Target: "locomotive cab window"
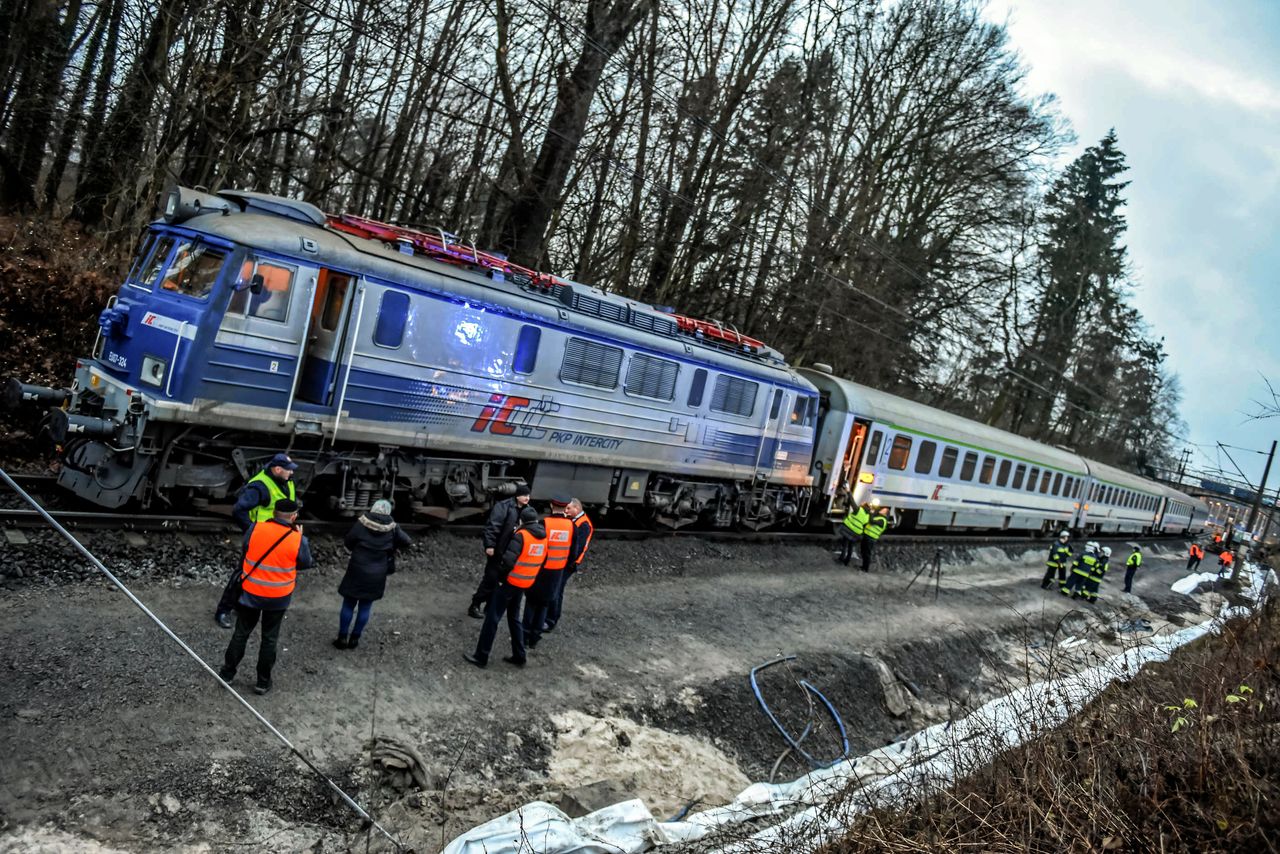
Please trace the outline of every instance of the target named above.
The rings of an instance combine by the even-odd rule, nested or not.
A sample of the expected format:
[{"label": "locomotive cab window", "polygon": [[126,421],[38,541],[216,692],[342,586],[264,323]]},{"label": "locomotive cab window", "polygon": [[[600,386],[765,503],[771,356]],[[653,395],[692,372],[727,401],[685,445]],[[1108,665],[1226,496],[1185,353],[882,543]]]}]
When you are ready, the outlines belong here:
[{"label": "locomotive cab window", "polygon": [[227,256],[224,251],[200,242],[187,240],[179,245],[160,284],[161,289],[182,294],[198,299],[205,299],[211,292]]},{"label": "locomotive cab window", "polygon": [[932,441],[922,441],[918,452],[914,470],[917,473],[926,474],[930,473],[932,469],[937,447],[936,443]]},{"label": "locomotive cab window", "polygon": [[160,237],[153,242],[147,259],[138,278],[138,282],[148,287],[153,286],[160,276],[176,241],[173,237]]},{"label": "locomotive cab window", "polygon": [[794,426],[811,426],[814,407],[812,406],[813,398],[799,395],[798,394],[790,416],[790,423]]},{"label": "locomotive cab window", "polygon": [[877,463],[883,438],[883,431],[877,430],[873,432],[864,461],[864,465],[873,466]]},{"label": "locomotive cab window", "polygon": [[992,482],[996,461],[994,457],[986,456],[983,461],[979,479],[981,484],[989,484]]},{"label": "locomotive cab window", "polygon": [[678,363],[638,353],[631,355],[623,390],[629,395],[649,398],[664,401],[674,400],[676,382],[678,374]]},{"label": "locomotive cab window", "polygon": [[565,353],[560,372],[560,379],[564,382],[607,389],[615,389],[617,385],[623,353],[622,349],[579,338],[570,338],[566,345]]},{"label": "locomotive cab window", "polygon": [[967,482],[972,481],[975,473],[978,457],[977,453],[971,452],[966,452],[961,467],[960,479]]},{"label": "locomotive cab window", "polygon": [[948,446],[944,450],[942,454],[938,473],[939,477],[949,478],[953,476],[958,459],[959,452],[957,448]]},{"label": "locomotive cab window", "polygon": [[783,393],[781,389],[777,389],[774,394],[769,417],[770,420],[776,420],[779,416],[781,409],[783,398]]},{"label": "locomotive cab window", "polygon": [[888,462],[888,467],[897,470],[905,470],[909,459],[912,441],[909,437],[899,435],[894,438]]},{"label": "locomotive cab window", "polygon": [[1010,473],[1012,466],[1011,461],[1007,460],[1001,460],[998,474],[997,483],[997,487],[1004,487],[1008,484]]},{"label": "locomotive cab window", "polygon": [[[287,319],[294,274],[294,269],[271,261],[250,259],[245,262],[228,308],[227,313],[282,322]],[[263,285],[259,293],[254,293],[250,285],[256,275],[262,275]]]},{"label": "locomotive cab window", "polygon": [[753,413],[759,387],[757,383],[721,374],[716,379],[713,389],[710,407],[712,411],[748,417]]}]

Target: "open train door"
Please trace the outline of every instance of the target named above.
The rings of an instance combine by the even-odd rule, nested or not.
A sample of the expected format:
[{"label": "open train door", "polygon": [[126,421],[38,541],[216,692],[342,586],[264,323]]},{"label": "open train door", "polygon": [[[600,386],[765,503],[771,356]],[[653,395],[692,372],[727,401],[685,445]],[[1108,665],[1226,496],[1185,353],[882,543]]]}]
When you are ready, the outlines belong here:
[{"label": "open train door", "polygon": [[847,414],[841,429],[842,438],[835,457],[839,462],[825,486],[828,515],[843,515],[850,505],[859,501],[859,486],[868,435],[870,426],[869,422],[856,419],[852,414]]},{"label": "open train door", "polygon": [[319,273],[308,326],[307,338],[297,393],[298,400],[322,406],[332,406],[340,370],[340,359],[347,330],[349,310],[355,288],[354,276],[322,268]]}]

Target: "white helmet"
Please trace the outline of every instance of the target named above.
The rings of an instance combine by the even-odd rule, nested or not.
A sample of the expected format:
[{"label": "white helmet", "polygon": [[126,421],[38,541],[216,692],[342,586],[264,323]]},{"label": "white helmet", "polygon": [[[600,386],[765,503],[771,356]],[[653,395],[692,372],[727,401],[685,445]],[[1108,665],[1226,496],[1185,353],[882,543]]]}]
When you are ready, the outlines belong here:
[{"label": "white helmet", "polygon": [[1094,541],[1089,541],[1086,545],[1086,549],[1095,553],[1100,551],[1100,546],[1098,542]]},{"label": "white helmet", "polygon": [[1065,531],[1060,532],[1058,536],[1059,541],[1064,542],[1068,541],[1070,537],[1069,531],[1063,530]]},{"label": "white helmet", "polygon": [[1105,557],[1110,557],[1112,553],[1111,547],[1103,547],[1102,552]]}]

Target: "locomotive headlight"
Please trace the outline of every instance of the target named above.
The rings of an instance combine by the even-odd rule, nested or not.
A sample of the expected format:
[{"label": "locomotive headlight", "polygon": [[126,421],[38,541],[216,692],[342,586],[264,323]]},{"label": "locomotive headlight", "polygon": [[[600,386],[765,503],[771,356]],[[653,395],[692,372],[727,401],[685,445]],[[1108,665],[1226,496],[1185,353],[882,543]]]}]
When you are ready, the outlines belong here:
[{"label": "locomotive headlight", "polygon": [[140,381],[159,387],[163,385],[167,369],[167,364],[164,360],[149,356],[145,356],[143,360],[140,375]]},{"label": "locomotive headlight", "polygon": [[864,472],[860,474],[859,479],[862,483],[866,483],[869,484],[874,482],[874,474],[868,472]]}]

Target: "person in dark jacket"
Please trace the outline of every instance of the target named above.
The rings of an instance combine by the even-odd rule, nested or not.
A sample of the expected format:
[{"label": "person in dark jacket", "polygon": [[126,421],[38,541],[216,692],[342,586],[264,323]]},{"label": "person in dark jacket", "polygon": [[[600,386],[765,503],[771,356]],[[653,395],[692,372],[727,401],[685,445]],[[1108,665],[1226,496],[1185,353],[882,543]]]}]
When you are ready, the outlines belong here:
[{"label": "person in dark jacket", "polygon": [[486,562],[482,579],[471,600],[467,615],[480,620],[485,616],[483,606],[487,603],[505,575],[502,563],[503,555],[518,524],[521,510],[528,505],[530,498],[529,486],[518,484],[513,497],[497,502],[492,509],[482,534],[482,539]]},{"label": "person in dark jacket", "polygon": [[337,649],[356,649],[370,616],[373,602],[383,597],[388,575],[395,571],[395,551],[411,544],[410,538],[391,518],[392,505],[390,501],[383,499],[374,502],[369,512],[361,516],[346,535],[344,542],[351,554],[346,571],[337,591],[343,598],[338,637],[332,642]]},{"label": "person in dark jacket", "polygon": [[505,614],[512,641],[512,654],[503,660],[522,668],[526,662],[526,653],[521,615],[521,604],[524,594],[535,583],[546,555],[546,529],[536,509],[532,507],[524,507],[521,511],[519,526],[510,538],[501,559],[504,574],[489,600],[485,610],[484,621],[474,653],[463,653],[464,659],[477,667],[486,668],[501,617]]},{"label": "person in dark jacket", "polygon": [[[242,533],[247,532],[252,524],[273,519],[276,504],[285,499],[296,503],[297,494],[293,478],[297,465],[286,453],[278,453],[272,457],[260,472],[248,481],[242,489],[232,510],[232,517]],[[235,607],[238,593],[237,573],[233,573],[224,588],[214,614],[215,621],[224,629],[233,628],[232,613]]]}]

